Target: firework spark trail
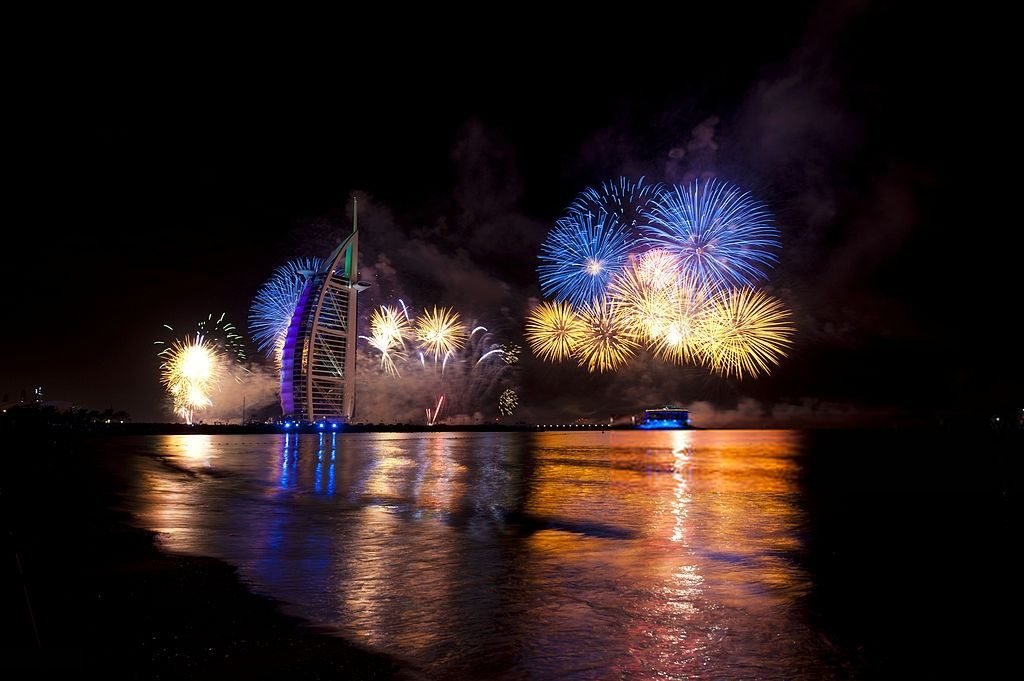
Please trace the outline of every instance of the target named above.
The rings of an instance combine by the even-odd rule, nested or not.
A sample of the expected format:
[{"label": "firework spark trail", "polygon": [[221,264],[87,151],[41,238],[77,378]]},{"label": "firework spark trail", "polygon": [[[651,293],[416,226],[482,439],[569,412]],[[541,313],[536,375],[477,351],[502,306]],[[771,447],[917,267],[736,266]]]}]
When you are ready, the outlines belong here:
[{"label": "firework spark trail", "polygon": [[400,373],[395,363],[395,358],[399,353],[393,352],[391,347],[376,337],[359,336],[368,341],[369,344],[380,352],[380,367],[388,374],[395,376],[400,376]]},{"label": "firework spark trail", "polygon": [[645,214],[649,210],[651,202],[664,188],[661,184],[646,184],[643,176],[635,182],[625,177],[621,177],[616,181],[606,181],[598,187],[588,187],[569,205],[568,212],[572,214],[589,215],[594,217],[607,214],[615,216],[619,223],[627,227],[634,227],[645,221]]},{"label": "firework spark trail", "polygon": [[585,307],[578,313],[585,329],[583,335],[573,351],[573,356],[581,367],[585,367],[591,372],[613,371],[624,365],[636,352],[639,346],[635,335],[627,320],[614,305],[602,299]]},{"label": "firework spark trail", "polygon": [[622,227],[615,216],[603,214],[598,216],[571,213],[559,221],[541,246],[539,271],[541,288],[544,294],[553,296],[556,300],[568,302],[575,307],[581,307],[602,296],[609,280],[626,265],[631,247],[627,229]]},{"label": "firework spark trail", "polygon": [[692,277],[703,280],[716,287],[747,286],[766,276],[765,272],[777,259],[772,251],[781,245],[767,209],[749,194],[732,185],[710,179],[663,191],[653,202],[645,232],[645,242],[667,250],[678,257],[681,268]]},{"label": "firework spark trail", "polygon": [[501,353],[504,351],[501,347],[497,347],[493,349],[488,351],[478,359],[476,363],[478,364],[483,361],[488,357],[494,354]]},{"label": "firework spark trail", "polygon": [[426,408],[427,424],[431,426],[435,425],[440,414],[445,398],[446,397],[442,394],[439,398],[435,408]]},{"label": "firework spark trail", "polygon": [[464,325],[459,321],[459,314],[450,308],[438,308],[434,306],[430,312],[426,311],[416,320],[416,338],[429,353],[433,354],[435,362],[443,355],[463,347],[466,334]]},{"label": "firework spark trail", "polygon": [[753,377],[770,371],[770,365],[777,365],[781,357],[785,357],[794,329],[790,321],[791,315],[778,299],[751,287],[722,293],[712,301],[701,322],[700,349],[705,362],[715,371],[726,376],[734,375],[738,378],[748,375]]},{"label": "firework spark trail", "polygon": [[494,342],[493,335],[487,332],[472,337],[467,345],[451,358],[448,371],[443,377],[443,384],[449,412],[453,414],[472,414],[481,410],[485,404],[493,404],[494,395],[502,382],[508,375],[512,367],[501,360],[501,345]]},{"label": "firework spark trail", "polygon": [[268,357],[273,356],[279,367],[288,329],[297,303],[310,278],[323,268],[323,261],[318,258],[301,258],[289,262],[275,269],[270,279],[260,288],[252,302],[249,314],[249,331],[259,350],[265,353]]},{"label": "firework spark trail", "polygon": [[207,318],[198,322],[196,327],[199,334],[225,354],[240,362],[244,362],[246,358],[245,341],[244,336],[238,333],[234,324],[226,319],[226,313],[222,312],[218,317],[214,318],[214,313],[210,313]]},{"label": "firework spark trail", "polygon": [[570,357],[574,349],[582,340],[586,329],[580,317],[567,302],[545,302],[532,309],[527,318],[525,335],[532,352],[542,360],[561,361]]}]

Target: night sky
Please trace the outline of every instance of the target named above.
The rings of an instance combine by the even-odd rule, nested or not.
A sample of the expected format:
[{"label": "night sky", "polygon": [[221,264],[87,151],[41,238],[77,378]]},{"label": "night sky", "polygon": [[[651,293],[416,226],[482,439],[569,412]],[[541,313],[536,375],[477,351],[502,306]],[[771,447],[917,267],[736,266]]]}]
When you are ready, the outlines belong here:
[{"label": "night sky", "polygon": [[538,16],[481,17],[478,30],[385,28],[379,20],[306,39],[298,51],[263,36],[207,52],[181,41],[162,50],[140,38],[125,47],[78,37],[43,67],[21,70],[12,83],[6,145],[13,175],[3,260],[5,323],[0,339],[0,399],[9,403],[41,383],[47,398],[90,408],[126,409],[136,421],[167,420],[153,344],[165,322],[183,328],[212,312],[224,311],[243,328],[251,298],[275,266],[296,255],[326,255],[348,227],[351,194],[359,191],[364,279],[377,273],[381,255],[397,270],[395,294],[455,306],[515,337],[532,297],[537,299],[536,255],[546,231],[580,189],[623,174],[665,182],[708,171],[750,189],[775,212],[784,247],[766,288],[793,308],[798,330],[793,351],[771,377],[737,382],[644,360],[613,376],[590,376],[574,366],[523,361],[521,395],[527,419],[624,414],[663,402],[704,403],[703,416],[745,423],[873,423],[929,420],[1020,405],[1024,384],[1017,342],[1008,327],[1020,312],[1013,195],[990,161],[1001,128],[982,105],[992,73],[964,42],[960,18],[891,3],[786,3],[753,10],[726,6],[670,17],[591,16],[559,27]]}]

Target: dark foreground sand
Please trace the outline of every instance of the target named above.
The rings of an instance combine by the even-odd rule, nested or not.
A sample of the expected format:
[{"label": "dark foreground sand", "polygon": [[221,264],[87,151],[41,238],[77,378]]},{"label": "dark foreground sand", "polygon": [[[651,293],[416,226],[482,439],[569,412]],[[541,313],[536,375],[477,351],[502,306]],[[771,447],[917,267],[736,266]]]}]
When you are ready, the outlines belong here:
[{"label": "dark foreground sand", "polygon": [[116,468],[108,464],[88,437],[37,435],[8,437],[0,450],[0,529],[2,533],[2,576],[0,677],[8,679],[95,672],[101,678],[173,679],[192,678],[382,679],[415,676],[388,658],[315,630],[299,620],[283,615],[272,601],[248,592],[233,567],[217,560],[160,553],[151,534],[130,526],[128,517],[116,511],[118,482]]}]

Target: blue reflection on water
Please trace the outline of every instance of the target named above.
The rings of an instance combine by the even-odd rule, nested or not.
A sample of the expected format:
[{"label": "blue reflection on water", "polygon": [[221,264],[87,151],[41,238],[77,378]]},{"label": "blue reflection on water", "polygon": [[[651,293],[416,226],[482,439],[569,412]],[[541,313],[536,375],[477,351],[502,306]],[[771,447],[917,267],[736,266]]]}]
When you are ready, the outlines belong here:
[{"label": "blue reflection on water", "polygon": [[285,489],[293,487],[297,484],[296,477],[298,458],[299,435],[296,433],[294,436],[290,433],[286,433],[284,440],[284,447],[282,455],[281,473],[280,480],[280,487]]},{"label": "blue reflection on water", "polygon": [[317,455],[317,461],[314,479],[314,491],[317,495],[321,493],[323,485],[323,459],[324,435],[321,431],[319,435],[319,439]]},{"label": "blue reflection on water", "polygon": [[337,443],[337,433],[332,433],[330,464],[328,470],[328,475],[327,492],[329,496],[333,496],[335,491],[335,467]]}]

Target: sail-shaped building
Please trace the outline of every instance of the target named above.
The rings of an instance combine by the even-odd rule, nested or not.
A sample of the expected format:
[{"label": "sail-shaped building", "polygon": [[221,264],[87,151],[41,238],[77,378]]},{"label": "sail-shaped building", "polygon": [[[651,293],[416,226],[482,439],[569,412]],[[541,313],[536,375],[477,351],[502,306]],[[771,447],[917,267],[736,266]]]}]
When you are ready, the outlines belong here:
[{"label": "sail-shaped building", "polygon": [[310,277],[298,300],[289,325],[282,353],[281,378],[281,405],[284,416],[300,422],[349,422],[353,418],[355,406],[355,371],[357,312],[357,293],[369,286],[358,280],[358,233],[355,200],[353,206],[353,230],[326,260],[323,268]]}]

